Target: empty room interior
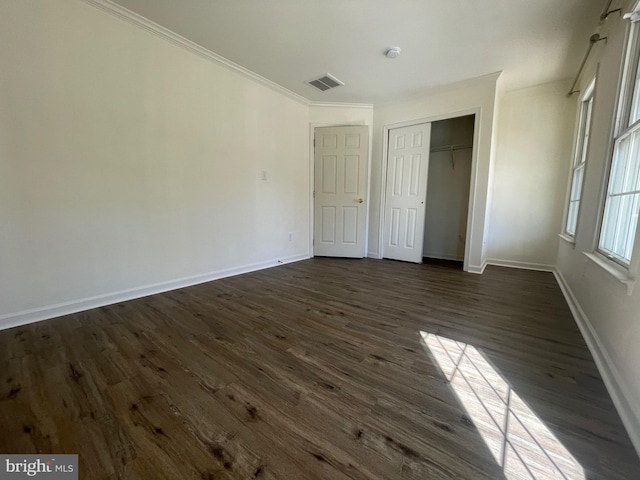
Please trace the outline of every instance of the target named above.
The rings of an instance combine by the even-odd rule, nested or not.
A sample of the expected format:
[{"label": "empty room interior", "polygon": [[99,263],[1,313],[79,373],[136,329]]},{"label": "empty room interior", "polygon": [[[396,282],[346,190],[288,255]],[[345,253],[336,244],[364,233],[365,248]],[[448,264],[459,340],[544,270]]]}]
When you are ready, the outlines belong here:
[{"label": "empty room interior", "polygon": [[1,478],[25,478],[30,464],[82,479],[518,479],[619,480],[640,478],[640,237],[640,0],[385,1],[381,0],[0,0],[0,474]]}]

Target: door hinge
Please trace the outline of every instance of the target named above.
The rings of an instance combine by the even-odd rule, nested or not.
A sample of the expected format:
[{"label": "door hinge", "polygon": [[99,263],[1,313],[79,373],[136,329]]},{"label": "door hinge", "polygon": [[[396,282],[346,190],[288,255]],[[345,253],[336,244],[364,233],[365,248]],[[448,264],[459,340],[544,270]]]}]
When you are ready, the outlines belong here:
[{"label": "door hinge", "polygon": [[314,189],[313,194],[313,198],[315,198],[316,193]]},{"label": "door hinge", "polygon": [[315,149],[316,143],[316,141],[314,137],[313,142],[313,146]]}]

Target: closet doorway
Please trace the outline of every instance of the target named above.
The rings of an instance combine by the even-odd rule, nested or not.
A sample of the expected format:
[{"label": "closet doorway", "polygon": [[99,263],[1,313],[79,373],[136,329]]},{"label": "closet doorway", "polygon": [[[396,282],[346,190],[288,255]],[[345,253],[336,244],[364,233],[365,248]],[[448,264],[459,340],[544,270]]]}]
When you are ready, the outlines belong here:
[{"label": "closet doorway", "polygon": [[432,125],[426,205],[423,251],[423,257],[459,261],[464,261],[471,175],[474,129],[474,116],[471,115],[433,122]]},{"label": "closet doorway", "polygon": [[383,258],[422,263],[423,258],[464,261],[467,238],[467,226],[472,167],[475,114],[389,130],[387,158],[383,236]]}]

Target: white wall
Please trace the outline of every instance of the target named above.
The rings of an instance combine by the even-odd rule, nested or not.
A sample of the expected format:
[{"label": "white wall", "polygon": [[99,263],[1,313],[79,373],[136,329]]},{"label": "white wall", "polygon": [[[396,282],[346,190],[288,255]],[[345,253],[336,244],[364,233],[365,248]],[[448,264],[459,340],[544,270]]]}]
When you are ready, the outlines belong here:
[{"label": "white wall", "polygon": [[[4,326],[117,300],[122,291],[131,296],[153,290],[309,256],[309,202],[309,167],[309,107],[79,0],[0,2],[0,63],[5,66],[0,77],[0,320]],[[260,181],[260,170],[268,171],[268,181]]]},{"label": "white wall", "polygon": [[490,163],[497,74],[487,76],[432,90],[423,95],[376,107],[374,113],[374,126],[371,183],[371,209],[369,233],[369,255],[379,257],[381,252],[380,245],[380,212],[382,207],[381,188],[385,173],[383,161],[385,127],[421,120],[434,121],[478,112],[476,127],[476,147],[472,175],[473,190],[471,194],[471,200],[475,206],[473,215],[470,219],[471,248],[465,262],[468,266],[469,271],[481,272],[484,262],[484,241],[488,208],[488,189],[490,181]]},{"label": "white wall", "polygon": [[325,125],[372,125],[374,113],[373,105],[323,104],[311,104],[309,111],[309,120],[310,124]]},{"label": "white wall", "polygon": [[575,97],[567,98],[570,82],[563,81],[506,93],[500,101],[500,120],[498,126],[496,156],[493,179],[491,217],[487,254],[490,262],[551,269],[555,263],[558,241],[558,227],[561,222],[569,164],[567,159],[571,156],[576,103]]},{"label": "white wall", "polygon": [[[606,180],[607,166],[610,160],[610,134],[615,113],[616,95],[627,22],[616,15],[610,15],[600,34],[608,37],[606,44],[602,41],[595,49],[582,77],[579,88],[583,89],[597,72],[590,142],[588,146],[586,170],[578,222],[575,245],[560,239],[558,248],[557,263],[559,278],[607,385],[636,448],[640,453],[640,333],[640,286],[636,285],[632,293],[611,274],[585,256],[582,252],[592,252],[597,238],[597,226],[602,204],[602,189]],[[628,11],[633,2],[628,0],[623,6],[623,11]],[[574,108],[574,126],[577,112]],[[568,166],[570,160],[568,156],[565,160]],[[637,277],[638,271],[630,273]]]},{"label": "white wall", "polygon": [[474,133],[474,116],[466,116],[431,123],[431,151],[429,157],[428,183],[427,190],[423,252],[424,257],[447,259],[460,261],[464,259],[472,158],[472,148],[449,151],[432,151],[438,147],[461,146],[472,146]]}]

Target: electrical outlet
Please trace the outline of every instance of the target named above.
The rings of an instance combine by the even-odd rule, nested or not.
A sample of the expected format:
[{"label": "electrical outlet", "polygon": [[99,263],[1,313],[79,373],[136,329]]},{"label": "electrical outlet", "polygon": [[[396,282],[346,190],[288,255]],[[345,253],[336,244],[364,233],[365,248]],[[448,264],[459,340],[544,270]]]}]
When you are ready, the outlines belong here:
[{"label": "electrical outlet", "polygon": [[288,235],[288,240],[290,243],[293,239],[293,232],[289,232]]}]

